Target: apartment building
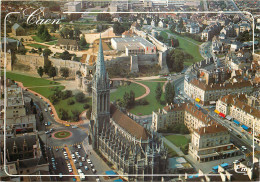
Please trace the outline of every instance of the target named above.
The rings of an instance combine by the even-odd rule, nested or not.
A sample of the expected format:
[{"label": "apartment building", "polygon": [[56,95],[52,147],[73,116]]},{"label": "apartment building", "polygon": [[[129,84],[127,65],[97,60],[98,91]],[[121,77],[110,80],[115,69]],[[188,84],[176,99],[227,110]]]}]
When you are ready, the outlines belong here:
[{"label": "apartment building", "polygon": [[184,123],[191,132],[195,129],[213,124],[214,120],[199,110],[201,108],[191,103],[185,103],[183,104],[173,104],[165,106],[161,111],[160,108],[158,112],[153,112],[152,121],[152,128],[156,131],[160,131],[172,126],[175,124],[180,123]]},{"label": "apartment building", "polygon": [[254,131],[256,136],[260,136],[260,111],[255,108],[247,104],[247,98],[242,94],[240,95],[227,95],[222,97],[217,101],[216,108],[219,112],[221,112],[226,115],[229,115],[237,121],[242,127],[242,125],[246,126],[243,128],[254,128]]},{"label": "apartment building", "polygon": [[163,129],[167,129],[167,127],[169,127],[177,123],[182,123],[184,122],[184,118],[186,103],[182,103],[184,104],[173,104],[169,105],[167,104],[163,109],[159,109],[158,112],[153,111],[152,116],[152,126],[151,126],[155,131],[159,131]]},{"label": "apartment building", "polygon": [[[1,102],[1,115],[4,115],[4,112],[6,112],[6,119],[7,137],[11,137],[16,134],[28,132],[32,132],[36,130],[36,119],[34,114],[27,114],[26,111],[24,98],[22,89],[16,85],[12,85],[9,87],[7,87],[7,106],[5,111],[4,108],[4,102]],[[4,129],[4,117],[1,117],[0,122],[0,137],[4,132],[3,127]]]},{"label": "apartment building", "polygon": [[202,127],[194,130],[191,137],[191,142],[189,145],[189,154],[196,160],[200,162],[206,162],[214,160],[217,160],[229,157],[233,157],[239,154],[239,149],[238,149],[233,145],[235,144],[230,143],[230,135],[227,129],[223,126],[219,124],[213,124],[213,125]]},{"label": "apartment building", "polygon": [[253,83],[249,81],[240,80],[240,81],[230,83],[207,84],[204,82],[197,79],[194,79],[190,81],[187,80],[189,79],[185,79],[184,82],[184,90],[187,95],[192,98],[204,105],[207,105],[218,100],[221,96],[224,96],[229,94],[248,93],[252,92],[253,90]]}]

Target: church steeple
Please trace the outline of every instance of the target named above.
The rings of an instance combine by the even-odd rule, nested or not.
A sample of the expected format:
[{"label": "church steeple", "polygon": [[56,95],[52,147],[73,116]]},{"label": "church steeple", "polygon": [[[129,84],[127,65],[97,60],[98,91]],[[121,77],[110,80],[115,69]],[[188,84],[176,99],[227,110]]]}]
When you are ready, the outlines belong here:
[{"label": "church steeple", "polygon": [[92,134],[93,148],[97,148],[97,136],[101,133],[102,133],[103,128],[106,128],[107,123],[109,123],[110,117],[110,81],[107,73],[106,70],[104,59],[102,43],[101,35],[100,37],[98,55],[96,63],[96,71],[93,78],[92,83],[92,110],[91,117],[93,121],[94,119],[94,127],[92,128],[95,128]]},{"label": "church steeple", "polygon": [[96,66],[96,77],[99,78],[105,78],[106,74],[105,64],[104,61],[103,49],[101,35],[100,33],[99,47],[97,59]]}]

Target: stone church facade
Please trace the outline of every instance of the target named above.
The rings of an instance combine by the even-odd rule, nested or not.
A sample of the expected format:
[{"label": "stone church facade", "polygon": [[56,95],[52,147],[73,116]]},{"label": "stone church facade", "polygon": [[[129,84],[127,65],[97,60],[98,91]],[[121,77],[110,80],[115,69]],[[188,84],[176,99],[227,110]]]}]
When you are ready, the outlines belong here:
[{"label": "stone church facade", "polygon": [[110,103],[110,80],[106,71],[104,60],[101,38],[100,37],[99,49],[96,67],[96,71],[92,83],[92,104],[91,125],[90,129],[91,133],[91,140],[93,148],[101,153],[109,161],[116,167],[117,171],[120,175],[124,174],[129,181],[137,180],[146,181],[156,181],[161,180],[161,176],[152,176],[152,174],[163,174],[166,172],[167,156],[167,151],[163,144],[162,140],[156,135],[150,132],[122,112],[114,105]]}]

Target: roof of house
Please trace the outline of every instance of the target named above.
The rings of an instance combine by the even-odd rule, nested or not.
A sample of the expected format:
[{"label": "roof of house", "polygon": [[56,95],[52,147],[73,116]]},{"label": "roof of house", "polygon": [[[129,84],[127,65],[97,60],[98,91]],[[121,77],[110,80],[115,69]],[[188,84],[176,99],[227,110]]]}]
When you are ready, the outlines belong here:
[{"label": "roof of house", "polygon": [[223,97],[220,98],[221,101],[225,103],[234,105],[234,106],[239,108],[244,111],[258,118],[260,118],[260,114],[259,110],[255,109],[255,108],[250,106],[246,103],[245,103],[247,100],[245,96],[246,95],[241,94],[239,95],[227,95]]},{"label": "roof of house", "polygon": [[231,89],[235,89],[239,88],[248,87],[252,86],[252,83],[249,81],[245,81],[233,83],[216,84],[214,84],[208,85],[196,79],[193,79],[191,82],[191,84],[201,89],[206,91],[209,90],[214,90]]},{"label": "roof of house", "polygon": [[13,151],[14,142],[15,142],[18,152],[21,151],[23,151],[23,147],[24,141],[25,140],[27,144],[28,150],[32,150],[33,149],[33,145],[37,144],[36,143],[36,135],[24,135],[24,136],[12,138],[7,138],[6,141],[6,148],[9,152],[12,151]]},{"label": "roof of house", "polygon": [[132,119],[119,110],[112,104],[110,106],[110,113],[113,120],[116,123],[120,126],[126,131],[138,139],[148,140],[149,134],[147,130],[144,127],[137,123]]},{"label": "roof of house", "polygon": [[185,109],[186,103],[182,103],[180,104],[176,104],[165,106],[163,109],[168,112],[174,111],[178,111],[183,110]]},{"label": "roof of house", "polygon": [[12,27],[12,29],[17,30],[18,28],[22,28],[23,29],[19,24],[15,23]]},{"label": "roof of house", "polygon": [[219,124],[214,124],[209,126],[203,127],[201,127],[197,129],[194,129],[194,131],[200,135],[203,135],[215,133],[226,132],[228,131],[227,128]]},{"label": "roof of house", "polygon": [[59,38],[57,44],[56,43],[57,46],[62,45],[69,45],[78,46],[78,42],[75,40],[67,39]]}]

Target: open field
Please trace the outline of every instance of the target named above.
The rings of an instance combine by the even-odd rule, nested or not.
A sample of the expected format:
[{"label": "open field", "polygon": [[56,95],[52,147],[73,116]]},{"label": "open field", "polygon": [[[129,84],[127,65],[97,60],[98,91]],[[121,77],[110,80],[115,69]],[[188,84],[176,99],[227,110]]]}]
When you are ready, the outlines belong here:
[{"label": "open field", "polygon": [[179,47],[186,52],[193,56],[193,59],[185,60],[184,64],[186,65],[190,65],[196,62],[203,60],[203,58],[200,53],[199,49],[199,45],[203,43],[201,42],[199,42],[192,39],[188,37],[181,36],[173,33],[169,30],[164,31],[170,33],[173,37],[179,40]]},{"label": "open field", "polygon": [[118,99],[123,99],[124,93],[126,92],[130,93],[131,89],[135,94],[135,96],[136,98],[144,94],[145,94],[145,88],[135,83],[131,83],[131,84],[126,86],[122,86],[118,87],[116,91],[111,93],[110,98],[111,101],[114,101]]},{"label": "open field", "polygon": [[52,36],[50,41],[45,41],[40,38],[41,37],[36,36],[32,36],[33,40],[37,42],[44,43],[44,42],[48,42],[56,40],[58,38],[56,38]]},{"label": "open field", "polygon": [[[137,105],[130,109],[130,112],[137,115],[147,115],[152,114],[152,111],[158,110],[158,109],[163,107],[165,105],[161,105],[163,104],[157,102],[155,98],[155,92],[157,84],[157,82],[141,81],[137,81],[144,84],[150,88],[150,94],[142,99],[146,99],[149,103],[148,105]],[[161,100],[164,100],[164,95],[162,94]],[[161,87],[163,87],[163,83],[161,83]]]},{"label": "open field", "polygon": [[37,49],[40,48],[44,49],[49,47],[47,46],[46,46],[39,44],[27,44],[27,46],[33,47]]},{"label": "open field", "polygon": [[14,73],[10,72],[5,73],[7,74],[7,78],[11,78],[9,79],[17,81],[20,82],[22,82],[25,87],[43,86],[46,86],[59,85],[60,83],[41,78],[33,77],[20,74],[18,74]]},{"label": "open field", "polygon": [[180,147],[185,145],[189,143],[189,138],[188,140],[185,136],[179,135],[169,135],[164,137],[176,146],[179,147]]}]

